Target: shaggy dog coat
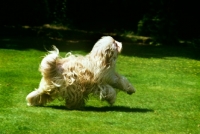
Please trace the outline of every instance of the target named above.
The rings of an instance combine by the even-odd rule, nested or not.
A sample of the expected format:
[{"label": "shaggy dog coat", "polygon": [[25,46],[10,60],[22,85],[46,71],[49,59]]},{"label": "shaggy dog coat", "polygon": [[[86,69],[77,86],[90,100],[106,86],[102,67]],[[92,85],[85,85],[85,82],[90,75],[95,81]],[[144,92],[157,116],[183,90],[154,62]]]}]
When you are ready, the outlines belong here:
[{"label": "shaggy dog coat", "polygon": [[52,101],[57,98],[60,99],[65,100],[67,108],[72,109],[78,109],[83,108],[87,99],[89,94],[92,94],[96,96],[99,96],[100,100],[106,100],[111,106],[115,101],[117,94],[115,88],[128,93],[131,94],[135,92],[134,88],[128,80],[124,77],[118,74],[115,70],[116,60],[118,55],[122,49],[122,43],[115,40],[109,36],[105,36],[100,39],[94,46],[92,50],[88,55],[84,56],[78,56],[68,53],[65,58],[59,57],[59,51],[54,45],[54,50],[49,52],[49,54],[44,57],[40,65],[40,71],[43,76],[40,83],[39,88],[27,95],[26,99],[29,106],[40,106]]}]

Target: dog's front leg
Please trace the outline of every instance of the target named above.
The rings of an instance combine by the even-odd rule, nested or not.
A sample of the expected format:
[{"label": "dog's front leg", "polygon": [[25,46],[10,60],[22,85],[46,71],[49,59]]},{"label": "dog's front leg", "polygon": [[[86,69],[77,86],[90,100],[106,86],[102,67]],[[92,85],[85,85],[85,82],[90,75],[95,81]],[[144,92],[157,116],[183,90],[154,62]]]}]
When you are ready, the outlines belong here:
[{"label": "dog's front leg", "polygon": [[107,84],[103,85],[98,85],[98,87],[100,90],[99,89],[100,100],[104,101],[104,100],[108,102],[111,106],[115,103],[117,93],[116,92],[114,88],[109,85],[105,85]]},{"label": "dog's front leg", "polygon": [[121,90],[128,93],[129,94],[135,93],[136,91],[134,87],[132,85],[127,79],[128,78],[124,78],[126,77],[120,75],[116,73],[115,73],[112,78],[111,81],[110,85],[114,86],[113,87]]}]

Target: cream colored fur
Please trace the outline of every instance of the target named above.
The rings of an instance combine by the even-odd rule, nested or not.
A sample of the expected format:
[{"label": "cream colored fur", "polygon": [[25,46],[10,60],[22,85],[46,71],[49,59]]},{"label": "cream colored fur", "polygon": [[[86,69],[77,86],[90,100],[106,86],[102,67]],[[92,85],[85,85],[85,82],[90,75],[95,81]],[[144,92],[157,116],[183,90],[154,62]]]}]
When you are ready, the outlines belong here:
[{"label": "cream colored fur", "polygon": [[92,94],[99,97],[102,101],[103,100],[107,101],[110,105],[114,104],[117,94],[115,88],[117,88],[122,91],[126,92],[130,94],[134,93],[135,91],[134,87],[128,81],[126,78],[118,74],[115,70],[116,60],[118,55],[122,49],[122,43],[115,40],[109,36],[105,36],[100,39],[94,46],[92,50],[88,55],[84,56],[77,56],[69,53],[64,59],[59,56],[59,51],[54,45],[54,50],[49,52],[43,59],[40,66],[40,71],[43,76],[40,83],[39,88],[27,95],[26,99],[29,106],[40,106],[52,101],[57,98],[63,99],[66,103],[66,107],[70,109],[78,109],[83,108],[87,99],[89,94]]}]

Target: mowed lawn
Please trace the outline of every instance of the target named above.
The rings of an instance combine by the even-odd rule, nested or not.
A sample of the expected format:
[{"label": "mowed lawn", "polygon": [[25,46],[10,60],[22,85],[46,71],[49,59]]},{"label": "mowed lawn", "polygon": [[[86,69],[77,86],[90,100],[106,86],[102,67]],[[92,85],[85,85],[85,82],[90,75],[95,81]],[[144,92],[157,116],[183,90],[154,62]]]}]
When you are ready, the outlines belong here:
[{"label": "mowed lawn", "polygon": [[[43,51],[31,48],[21,49],[0,49],[0,134],[12,134],[16,133],[29,134],[58,134],[69,133],[114,134],[158,134],[162,133],[171,134],[196,134],[200,133],[200,59],[197,50],[187,47],[145,46],[129,43],[124,43],[122,54],[118,57],[117,66],[117,71],[121,74],[127,77],[137,90],[136,94],[130,95],[119,91],[115,105],[111,107],[105,102],[101,102],[95,98],[91,97],[87,104],[85,110],[69,110],[65,109],[63,101],[56,100],[44,107],[27,107],[25,99],[26,95],[38,87],[41,76],[38,70],[39,65],[42,58],[46,53],[42,46]],[[67,51],[72,51],[75,53],[85,54],[89,52],[90,48],[79,50],[76,48],[84,48],[83,46],[86,42],[79,41],[74,48],[72,46],[69,50],[67,45],[59,45],[63,58]],[[88,42],[93,45],[96,42]]]}]

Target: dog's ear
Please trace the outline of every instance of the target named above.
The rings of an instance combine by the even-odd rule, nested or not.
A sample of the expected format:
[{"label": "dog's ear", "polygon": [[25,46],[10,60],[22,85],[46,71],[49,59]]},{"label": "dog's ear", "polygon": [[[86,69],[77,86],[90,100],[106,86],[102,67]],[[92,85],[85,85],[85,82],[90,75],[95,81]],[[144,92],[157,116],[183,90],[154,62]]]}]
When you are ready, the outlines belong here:
[{"label": "dog's ear", "polygon": [[104,58],[105,56],[104,63],[103,61],[104,66],[108,67],[112,64],[112,60],[114,53],[115,52],[110,49],[107,49],[105,52]]},{"label": "dog's ear", "polygon": [[104,54],[105,60],[104,58],[105,62],[104,60],[104,66],[109,67],[110,65],[111,67],[113,63],[116,59],[119,52],[120,53],[122,50],[122,43],[115,40],[114,39],[112,43],[111,41],[109,46],[108,44],[109,47],[105,50]]}]

